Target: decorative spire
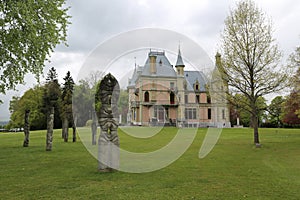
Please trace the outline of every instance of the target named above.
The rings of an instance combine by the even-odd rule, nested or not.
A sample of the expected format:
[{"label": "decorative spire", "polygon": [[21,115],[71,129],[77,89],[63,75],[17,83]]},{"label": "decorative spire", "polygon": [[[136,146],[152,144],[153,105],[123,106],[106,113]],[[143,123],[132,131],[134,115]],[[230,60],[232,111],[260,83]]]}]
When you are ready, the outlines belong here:
[{"label": "decorative spire", "polygon": [[180,43],[179,45],[178,54],[177,61],[175,66],[185,66],[183,62],[183,60],[181,54],[180,47]]}]

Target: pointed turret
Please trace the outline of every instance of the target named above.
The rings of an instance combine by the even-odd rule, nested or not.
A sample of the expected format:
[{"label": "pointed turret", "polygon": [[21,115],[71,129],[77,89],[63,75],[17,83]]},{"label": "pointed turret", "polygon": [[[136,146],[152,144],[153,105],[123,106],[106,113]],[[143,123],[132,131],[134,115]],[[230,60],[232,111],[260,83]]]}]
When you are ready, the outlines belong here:
[{"label": "pointed turret", "polygon": [[175,66],[177,70],[177,74],[183,76],[184,74],[184,67],[185,67],[181,54],[180,47],[179,47],[177,59],[176,65]]}]

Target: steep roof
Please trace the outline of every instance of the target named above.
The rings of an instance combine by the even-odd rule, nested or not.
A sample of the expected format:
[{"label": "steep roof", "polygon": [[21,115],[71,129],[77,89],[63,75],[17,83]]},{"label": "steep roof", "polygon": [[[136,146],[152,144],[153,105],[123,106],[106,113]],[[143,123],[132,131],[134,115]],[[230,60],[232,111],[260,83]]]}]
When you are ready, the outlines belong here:
[{"label": "steep roof", "polygon": [[177,61],[175,66],[185,66],[182,58],[180,48],[179,48],[178,52]]},{"label": "steep roof", "polygon": [[128,81],[128,87],[136,86],[135,85],[137,80],[139,76],[142,72],[143,71],[143,67],[141,66],[137,66],[134,71],[133,75],[132,76]]},{"label": "steep roof", "polygon": [[[145,64],[141,75],[146,76],[166,77],[176,77],[177,75],[173,67],[170,63],[168,59],[165,55],[165,52],[150,51],[148,55],[148,57]],[[150,71],[150,56],[155,56],[156,58],[156,72],[155,74],[151,74]]]},{"label": "steep roof", "polygon": [[203,72],[197,71],[184,71],[184,76],[187,82],[187,90],[190,91],[194,91],[193,86],[198,80],[198,82],[200,86],[199,90],[203,92],[206,91],[205,85],[207,84],[207,81]]}]

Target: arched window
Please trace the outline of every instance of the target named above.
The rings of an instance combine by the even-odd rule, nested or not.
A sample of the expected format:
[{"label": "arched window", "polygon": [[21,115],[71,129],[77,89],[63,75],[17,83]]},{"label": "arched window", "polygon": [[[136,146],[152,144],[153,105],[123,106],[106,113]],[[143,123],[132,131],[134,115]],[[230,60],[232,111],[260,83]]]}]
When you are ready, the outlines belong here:
[{"label": "arched window", "polygon": [[149,102],[149,92],[147,90],[144,94],[144,100],[145,102]]}]

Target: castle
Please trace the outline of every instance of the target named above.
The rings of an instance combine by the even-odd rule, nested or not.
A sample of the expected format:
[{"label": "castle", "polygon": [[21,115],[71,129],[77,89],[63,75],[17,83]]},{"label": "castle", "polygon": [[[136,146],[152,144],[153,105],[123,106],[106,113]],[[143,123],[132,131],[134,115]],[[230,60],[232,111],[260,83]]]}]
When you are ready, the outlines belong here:
[{"label": "castle", "polygon": [[128,82],[129,102],[128,120],[132,125],[153,126],[160,126],[167,125],[181,127],[230,127],[229,111],[225,93],[228,88],[227,84],[222,79],[218,69],[221,67],[221,54],[216,54],[216,66],[209,80],[202,71],[184,71],[185,65],[182,58],[181,52],[179,47],[175,68],[171,65],[164,51],[149,51],[148,57],[144,66],[137,66]]}]

